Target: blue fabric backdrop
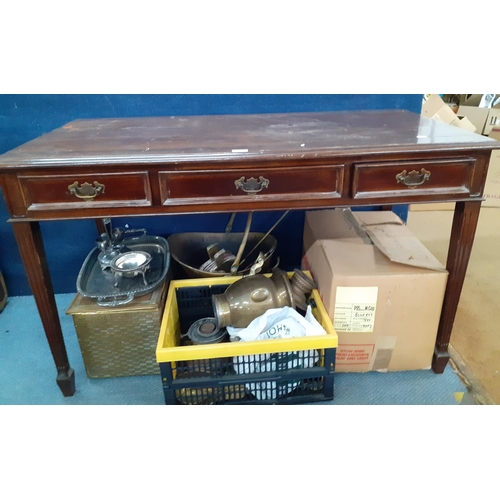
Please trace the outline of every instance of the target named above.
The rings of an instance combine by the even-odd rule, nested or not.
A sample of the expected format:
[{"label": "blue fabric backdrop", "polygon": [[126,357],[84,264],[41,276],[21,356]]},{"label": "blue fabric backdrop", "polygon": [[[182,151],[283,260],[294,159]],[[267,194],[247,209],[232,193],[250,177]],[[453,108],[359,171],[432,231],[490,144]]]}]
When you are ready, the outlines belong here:
[{"label": "blue fabric backdrop", "polygon": [[[420,113],[422,94],[374,94],[294,95],[286,94],[272,95],[264,94],[190,95],[178,94],[156,95],[0,95],[0,154],[78,118],[190,115],[322,111],[378,109],[405,109]],[[97,235],[94,221],[88,220],[51,222],[41,224],[55,293],[68,293],[76,290],[76,278],[85,257],[94,245],[94,240]],[[223,231],[229,219],[229,214],[212,214],[208,215],[195,215],[114,219],[113,225],[128,225],[132,227],[145,227],[150,234],[166,236],[176,232],[193,231]],[[0,202],[0,267],[5,279],[9,295],[27,295],[31,293],[8,219],[8,213],[2,196]],[[288,270],[300,265],[304,211],[293,211],[285,218],[273,233],[278,240],[277,254],[281,256],[281,267]],[[283,212],[265,212],[254,214],[252,231],[267,231]],[[246,220],[246,214],[237,214],[233,231],[243,231]],[[407,213],[407,207],[400,207],[396,210],[404,220]]]}]

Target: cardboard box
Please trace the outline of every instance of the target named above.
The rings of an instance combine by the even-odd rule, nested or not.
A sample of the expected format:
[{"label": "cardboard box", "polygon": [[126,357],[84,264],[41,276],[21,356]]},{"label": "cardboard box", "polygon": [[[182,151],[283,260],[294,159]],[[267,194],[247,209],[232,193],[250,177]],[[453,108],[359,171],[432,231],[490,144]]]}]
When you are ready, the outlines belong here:
[{"label": "cardboard box", "polygon": [[393,212],[352,212],[346,209],[306,212],[304,231],[304,255],[301,268],[310,270],[316,282],[325,307],[333,322],[339,338],[336,372],[392,371],[430,369],[448,274],[445,268],[419,241]]},{"label": "cardboard box", "polygon": [[[489,207],[500,207],[500,148],[492,151],[489,164],[487,177],[484,192],[484,196],[485,200],[482,204],[482,206]],[[500,142],[500,127],[493,128],[489,136]],[[500,143],[497,145],[500,147]]]},{"label": "cardboard box", "polygon": [[489,111],[483,131],[483,135],[488,135],[486,136],[492,137],[491,133],[493,129],[500,126],[500,109],[498,106],[493,108],[489,109]]},{"label": "cardboard box", "polygon": [[499,145],[499,150],[500,148],[500,126],[497,126],[493,128],[489,135],[489,137],[499,142],[498,147]]},{"label": "cardboard box", "polygon": [[460,121],[458,126],[463,129],[466,130],[473,132],[477,132],[477,128],[476,127],[467,117],[468,116],[461,116],[457,115]]},{"label": "cardboard box", "polygon": [[[498,101],[499,94],[495,94],[493,100],[489,100],[485,94],[472,94],[462,102],[458,110],[458,117],[468,118],[468,119],[476,128],[476,133],[485,135],[489,135],[493,127],[500,125],[500,103],[490,107],[486,107]],[[487,95],[492,96],[493,94]]]},{"label": "cardboard box", "polygon": [[455,113],[451,109],[441,98],[438,94],[432,94],[423,102],[422,109],[422,115],[429,118],[449,124],[456,126],[460,125],[459,124],[459,119]]},{"label": "cardboard box", "polygon": [[471,106],[461,105],[458,110],[458,117],[466,117],[476,128],[475,133],[482,134],[490,110],[487,108],[482,108]]},{"label": "cardboard box", "polygon": [[466,117],[460,117],[452,111],[449,105],[444,102],[438,94],[432,94],[423,102],[421,114],[426,117],[470,131],[475,132],[476,128],[472,122]]},{"label": "cardboard box", "polygon": [[413,204],[410,205],[410,211],[449,211],[455,209],[455,202],[445,202],[441,203],[435,203]]}]

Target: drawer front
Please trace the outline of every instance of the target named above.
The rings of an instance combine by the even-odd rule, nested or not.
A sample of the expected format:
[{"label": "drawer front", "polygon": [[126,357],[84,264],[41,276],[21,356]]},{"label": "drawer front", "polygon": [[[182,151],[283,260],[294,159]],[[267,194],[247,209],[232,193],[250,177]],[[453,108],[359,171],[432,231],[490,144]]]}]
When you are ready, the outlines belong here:
[{"label": "drawer front", "polygon": [[293,200],[317,198],[330,199],[341,197],[343,177],[343,165],[328,165],[326,166],[306,166],[287,168],[255,168],[227,170],[171,171],[163,171],[159,172],[161,200],[163,205],[176,204],[198,204],[210,202],[228,203],[236,201],[240,203],[248,204],[277,197],[281,200]]},{"label": "drawer front", "polygon": [[434,194],[450,195],[455,194],[465,196],[470,195],[472,178],[475,162],[473,158],[450,160],[440,160],[375,163],[360,163],[354,165],[354,174],[352,192],[353,198],[370,198],[398,196],[414,196]]},{"label": "drawer front", "polygon": [[81,208],[151,206],[151,191],[147,172],[128,172],[126,173],[105,173],[70,175],[63,175],[19,176],[19,181],[27,210],[59,210]]}]

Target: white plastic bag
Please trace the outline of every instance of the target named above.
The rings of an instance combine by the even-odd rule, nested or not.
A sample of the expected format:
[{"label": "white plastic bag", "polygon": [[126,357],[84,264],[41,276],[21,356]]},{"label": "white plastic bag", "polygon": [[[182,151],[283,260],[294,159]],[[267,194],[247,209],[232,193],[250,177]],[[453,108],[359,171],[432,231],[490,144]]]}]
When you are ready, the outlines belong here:
[{"label": "white plastic bag", "polygon": [[[247,328],[226,327],[232,341],[239,339],[244,341],[326,335],[326,332],[313,315],[311,306],[308,306],[305,317],[302,316],[290,307],[269,310],[259,317],[253,320]],[[260,373],[264,372],[268,373],[283,370],[307,368],[311,367],[320,359],[316,350],[261,354],[245,356],[238,356],[233,358],[233,364],[237,374]],[[275,399],[290,392],[297,386],[299,382],[293,382],[280,386],[274,381],[247,383],[246,388],[259,399]]]},{"label": "white plastic bag", "polygon": [[326,332],[313,315],[311,306],[309,305],[304,317],[291,307],[286,307],[267,310],[264,314],[256,318],[245,328],[235,328],[228,325],[227,330],[232,341],[237,337],[241,340],[246,341],[261,340],[275,338],[285,338],[305,336],[309,336],[326,335]]}]

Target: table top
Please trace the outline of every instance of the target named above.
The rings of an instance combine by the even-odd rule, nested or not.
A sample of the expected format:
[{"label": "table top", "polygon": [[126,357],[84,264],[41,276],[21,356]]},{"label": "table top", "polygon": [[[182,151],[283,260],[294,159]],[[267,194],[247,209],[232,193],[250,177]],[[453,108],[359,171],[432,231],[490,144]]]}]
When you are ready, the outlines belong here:
[{"label": "table top", "polygon": [[0,156],[0,170],[37,166],[52,167],[85,164],[131,164],[167,162],[271,160],[325,158],[351,153],[355,150],[365,154],[385,152],[440,151],[459,149],[494,149],[500,144],[489,138],[436,121],[405,110],[373,110],[332,112],[186,116],[89,119],[77,120],[35,139]]}]

